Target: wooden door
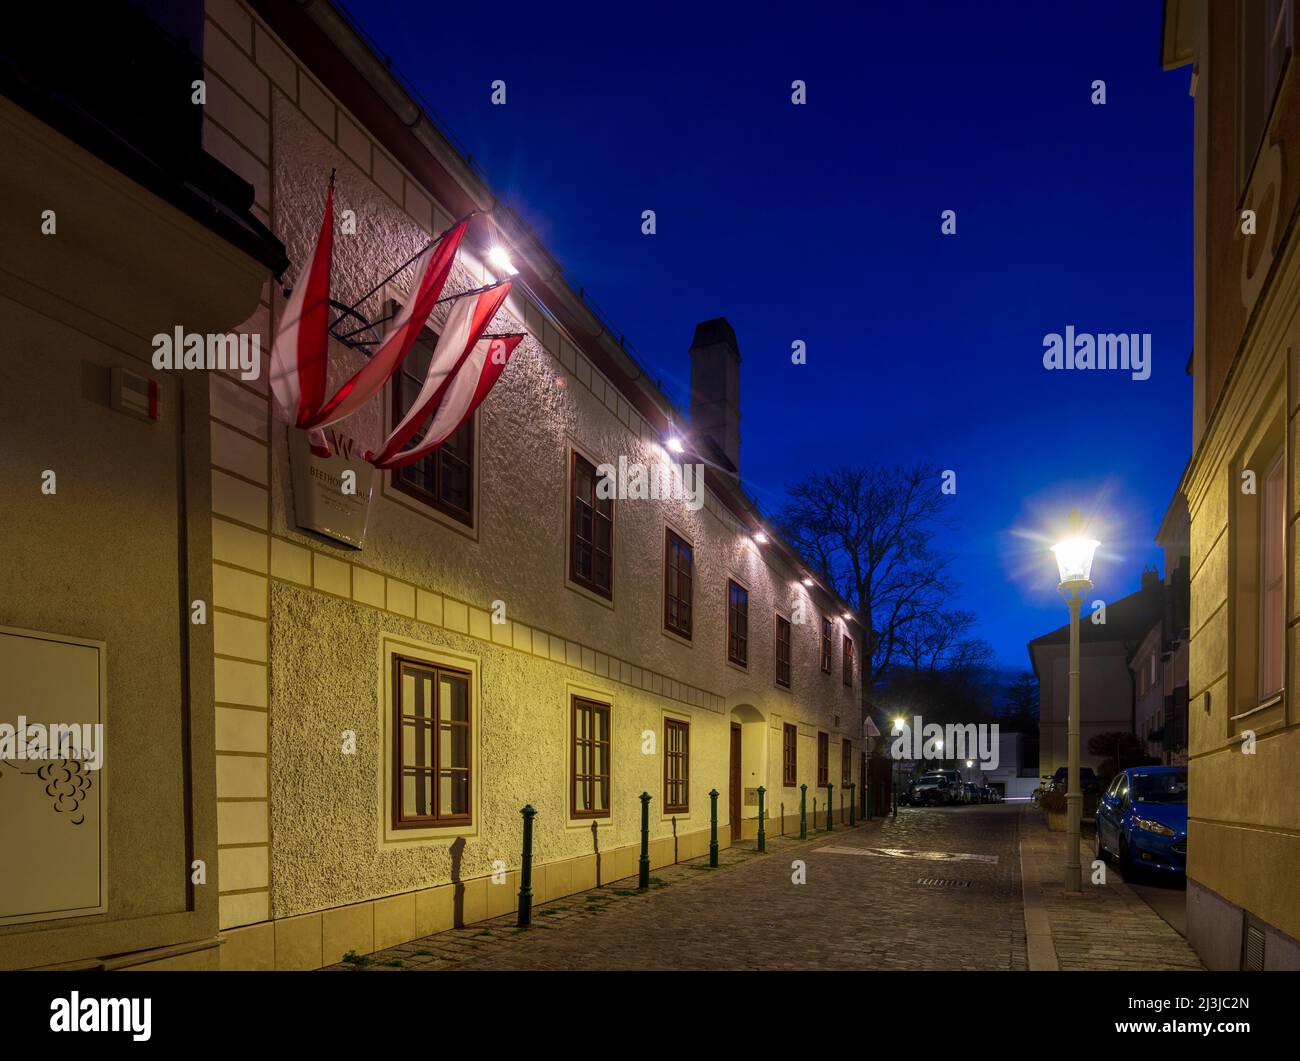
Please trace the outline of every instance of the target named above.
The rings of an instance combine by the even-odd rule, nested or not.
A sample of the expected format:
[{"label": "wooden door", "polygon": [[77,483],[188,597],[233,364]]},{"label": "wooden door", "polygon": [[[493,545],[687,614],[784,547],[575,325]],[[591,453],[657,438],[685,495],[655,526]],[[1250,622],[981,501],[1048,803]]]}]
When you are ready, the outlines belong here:
[{"label": "wooden door", "polygon": [[738,842],[741,838],[742,789],[741,784],[741,726],[735,723],[731,724],[729,807],[729,813],[732,843]]}]

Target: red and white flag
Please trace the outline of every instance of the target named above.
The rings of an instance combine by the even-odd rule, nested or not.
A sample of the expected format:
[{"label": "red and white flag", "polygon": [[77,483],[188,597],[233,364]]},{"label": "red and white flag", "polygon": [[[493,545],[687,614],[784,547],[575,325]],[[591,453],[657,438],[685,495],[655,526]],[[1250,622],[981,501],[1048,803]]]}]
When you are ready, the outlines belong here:
[{"label": "red and white flag", "polygon": [[423,385],[410,409],[389,435],[379,452],[370,459],[376,467],[389,468],[391,462],[439,408],[448,389],[473,352],[484,331],[507,297],[511,284],[507,283],[457,300],[451,309],[433,352]]},{"label": "red and white flag", "polygon": [[331,173],[321,226],[310,262],[297,279],[282,312],[270,359],[270,386],[284,419],[298,427],[304,427],[320,407],[325,395],[330,305],[330,274],[332,262],[334,177]]},{"label": "red and white flag", "polygon": [[448,386],[427,430],[417,446],[401,453],[383,463],[376,462],[376,466],[392,470],[399,469],[422,458],[440,446],[465,423],[491,390],[500,376],[515,348],[523,337],[521,333],[480,339]]},{"label": "red and white flag", "polygon": [[407,300],[387,331],[381,346],[357,372],[301,427],[323,428],[354,413],[379,392],[396,371],[423,328],[444,286],[460,244],[470,223],[467,219],[460,222],[437,243],[426,248],[416,261],[417,284],[413,297]]}]

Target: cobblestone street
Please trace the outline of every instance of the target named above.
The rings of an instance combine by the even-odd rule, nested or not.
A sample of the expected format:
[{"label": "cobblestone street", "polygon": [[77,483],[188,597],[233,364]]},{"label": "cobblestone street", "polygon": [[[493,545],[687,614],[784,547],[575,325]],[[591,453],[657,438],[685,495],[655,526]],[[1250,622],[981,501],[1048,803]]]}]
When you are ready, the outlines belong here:
[{"label": "cobblestone street", "polygon": [[[741,848],[724,851],[720,870],[708,871],[706,858],[656,870],[649,893],[637,894],[635,877],[537,907],[532,930],[518,931],[511,915],[409,943],[372,955],[366,969],[767,969],[939,969],[1002,970],[1027,968],[1018,843],[1022,810],[1010,805],[903,810],[897,818],[816,835],[805,843],[774,837],[765,856]],[[791,883],[795,859],[806,863],[806,884]]]}]

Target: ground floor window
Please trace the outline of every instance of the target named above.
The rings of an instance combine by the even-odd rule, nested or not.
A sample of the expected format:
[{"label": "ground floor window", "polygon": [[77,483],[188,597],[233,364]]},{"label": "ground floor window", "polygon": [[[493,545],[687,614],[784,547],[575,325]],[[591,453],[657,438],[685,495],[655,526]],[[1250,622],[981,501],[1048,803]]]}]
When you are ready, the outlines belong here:
[{"label": "ground floor window", "polygon": [[470,675],[464,671],[394,656],[395,682],[394,827],[421,827],[471,823],[471,730]]},{"label": "ground floor window", "polygon": [[572,816],[576,818],[609,818],[610,810],[611,742],[609,705],[574,695],[572,699],[572,722],[573,744],[571,771]]},{"label": "ground floor window", "polygon": [[676,719],[665,719],[664,792],[664,806],[667,813],[686,814],[689,810],[689,723]]}]

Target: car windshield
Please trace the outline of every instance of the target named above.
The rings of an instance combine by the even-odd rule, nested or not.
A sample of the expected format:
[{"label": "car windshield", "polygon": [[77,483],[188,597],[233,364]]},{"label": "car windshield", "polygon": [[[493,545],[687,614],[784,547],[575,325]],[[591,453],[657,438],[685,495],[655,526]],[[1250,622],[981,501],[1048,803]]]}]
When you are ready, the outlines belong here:
[{"label": "car windshield", "polygon": [[1132,792],[1134,800],[1139,803],[1187,803],[1187,775],[1185,771],[1176,772],[1156,774],[1135,774],[1132,779]]},{"label": "car windshield", "polygon": [[936,783],[940,781],[944,781],[947,779],[942,775],[932,774],[930,775],[925,775],[920,778],[920,783]]}]

